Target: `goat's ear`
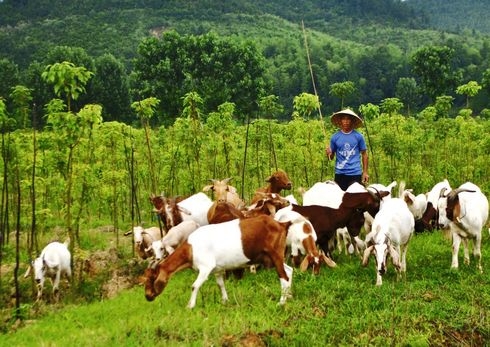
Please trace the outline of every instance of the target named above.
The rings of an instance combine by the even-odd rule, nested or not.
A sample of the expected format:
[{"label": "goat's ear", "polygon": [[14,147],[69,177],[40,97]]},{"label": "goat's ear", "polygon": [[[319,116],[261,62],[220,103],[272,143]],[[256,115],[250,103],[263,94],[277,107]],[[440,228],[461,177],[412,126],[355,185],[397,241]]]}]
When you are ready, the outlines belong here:
[{"label": "goat's ear", "polygon": [[369,262],[369,258],[374,248],[374,245],[370,245],[372,246],[367,247],[364,251],[362,262],[362,266],[367,266]]},{"label": "goat's ear", "polygon": [[32,262],[31,264],[29,264],[28,268],[25,274],[24,273],[24,278],[27,278],[29,275],[31,271],[32,266]]},{"label": "goat's ear", "polygon": [[396,249],[391,245],[388,246],[388,251],[392,259],[392,262],[395,267],[395,268],[400,269],[401,266],[400,261],[399,255]]},{"label": "goat's ear", "polygon": [[305,256],[299,267],[300,269],[300,271],[305,272],[307,270],[309,263],[309,256],[307,256],[309,255]]},{"label": "goat's ear", "polygon": [[205,192],[209,191],[213,186],[214,185],[206,185],[205,188],[204,186],[202,191]]}]

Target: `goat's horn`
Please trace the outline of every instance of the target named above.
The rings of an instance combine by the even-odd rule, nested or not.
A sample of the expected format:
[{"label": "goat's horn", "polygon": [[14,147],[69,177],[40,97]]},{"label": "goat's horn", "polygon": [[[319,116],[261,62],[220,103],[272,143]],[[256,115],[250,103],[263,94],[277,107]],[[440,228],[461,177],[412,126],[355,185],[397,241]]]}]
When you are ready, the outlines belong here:
[{"label": "goat's horn", "polygon": [[444,187],[440,190],[439,198],[440,198],[444,197],[444,193],[445,193],[447,189],[448,188]]}]

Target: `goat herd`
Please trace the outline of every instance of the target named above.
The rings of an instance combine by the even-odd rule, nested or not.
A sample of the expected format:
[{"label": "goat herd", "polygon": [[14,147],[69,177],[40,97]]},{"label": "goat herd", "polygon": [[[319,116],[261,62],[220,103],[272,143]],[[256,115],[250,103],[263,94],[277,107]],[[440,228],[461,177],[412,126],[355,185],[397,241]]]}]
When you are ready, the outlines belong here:
[{"label": "goat herd", "polygon": [[[397,185],[396,180],[387,186],[373,183],[367,187],[354,183],[344,192],[334,181],[318,182],[302,193],[303,204],[299,205],[293,195],[281,196],[282,190],[290,190],[292,185],[285,171],[277,171],[267,179],[268,186],[258,189],[248,206],[239,197],[235,188],[229,184],[230,179],[214,180],[203,191],[213,191],[214,201],[202,192],[186,198],[150,195],[150,200],[164,225],[166,232],[157,227],[145,229],[138,225],[124,235],[133,234],[135,249],[140,257],[151,261],[144,274],[146,299],[151,301],[162,292],[173,274],[188,267],[197,270],[199,274],[193,284],[188,307],[194,308],[199,289],[211,273],[215,274],[223,301],[229,299],[224,285],[225,271],[232,271],[237,276],[241,276],[245,267],[259,264],[276,269],[281,285],[280,304],[284,304],[290,296],[293,266],[305,272],[310,266],[317,275],[323,262],[330,267],[337,266],[332,257],[336,243],[339,250],[358,254],[366,267],[372,254],[376,264],[376,285],[382,285],[382,275],[386,272],[388,257],[399,274],[406,271],[406,256],[409,243],[415,232],[441,227],[452,234],[452,268],[458,268],[459,243],[463,242],[465,264],[470,261],[468,240],[473,242],[473,252],[479,271],[482,272],[481,259],[482,230],[488,219],[488,200],[477,185],[468,182],[453,190],[446,179],[436,184],[431,191],[417,195],[400,183],[397,197],[391,197],[391,190]],[[70,254],[65,243],[49,243],[32,265],[38,285],[38,300],[41,296],[45,276],[53,280],[53,292],[57,293],[61,274],[70,275]],[[363,241],[360,236],[362,229],[367,233]]]}]

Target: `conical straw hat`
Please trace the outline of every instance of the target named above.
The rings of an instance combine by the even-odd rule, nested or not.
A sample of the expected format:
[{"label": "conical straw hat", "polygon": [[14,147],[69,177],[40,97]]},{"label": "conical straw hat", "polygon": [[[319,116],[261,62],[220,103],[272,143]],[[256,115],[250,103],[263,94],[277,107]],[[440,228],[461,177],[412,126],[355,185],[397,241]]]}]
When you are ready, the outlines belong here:
[{"label": "conical straw hat", "polygon": [[361,117],[356,114],[356,113],[349,109],[345,109],[335,113],[331,116],[331,121],[335,126],[340,127],[341,127],[341,120],[342,116],[347,115],[351,116],[353,120],[353,128],[358,128],[363,126],[363,121]]}]

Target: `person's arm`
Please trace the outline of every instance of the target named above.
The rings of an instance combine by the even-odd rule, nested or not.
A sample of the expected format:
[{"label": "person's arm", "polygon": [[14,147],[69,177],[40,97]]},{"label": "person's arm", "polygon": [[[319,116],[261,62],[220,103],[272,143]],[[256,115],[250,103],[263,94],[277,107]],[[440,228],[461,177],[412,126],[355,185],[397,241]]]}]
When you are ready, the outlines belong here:
[{"label": "person's arm", "polygon": [[363,150],[365,151],[361,151],[362,167],[363,165],[362,181],[363,183],[367,183],[369,181],[368,166],[368,155],[367,150]]},{"label": "person's arm", "polygon": [[328,158],[331,160],[335,157],[335,153],[332,150],[330,146],[327,146],[325,152]]},{"label": "person's arm", "polygon": [[325,152],[327,156],[330,160],[334,159],[335,155],[335,153],[332,149],[332,140],[331,138],[329,144],[328,142],[325,151]]}]

